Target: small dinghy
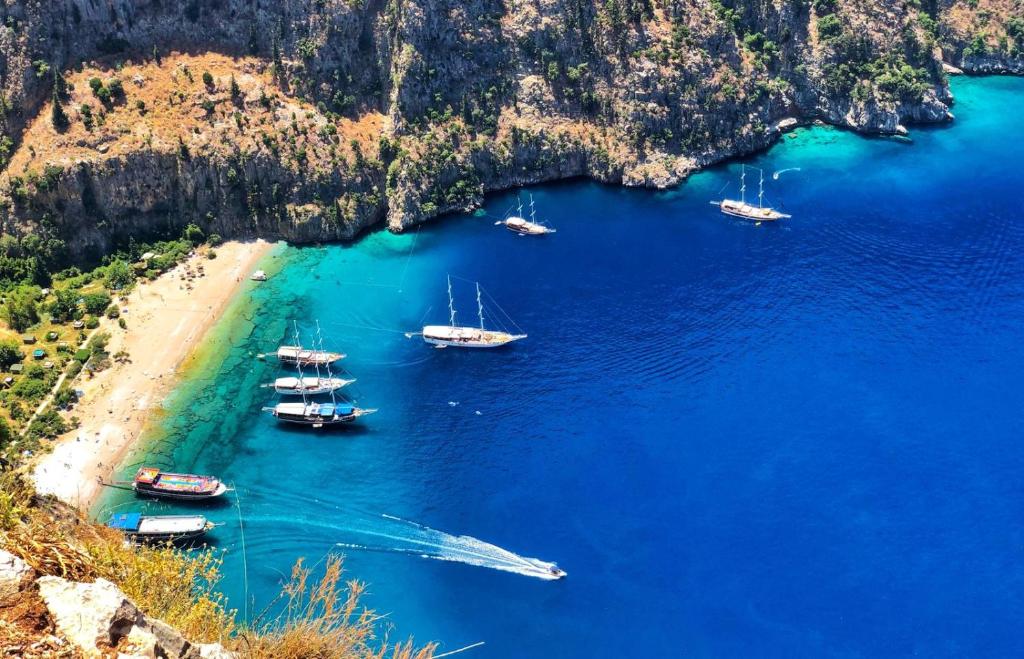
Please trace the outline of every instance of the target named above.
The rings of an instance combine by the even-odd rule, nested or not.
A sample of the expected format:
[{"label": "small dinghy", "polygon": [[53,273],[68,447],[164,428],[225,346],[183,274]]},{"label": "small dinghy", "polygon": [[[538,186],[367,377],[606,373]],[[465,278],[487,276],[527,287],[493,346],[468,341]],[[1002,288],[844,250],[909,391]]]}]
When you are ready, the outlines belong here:
[{"label": "small dinghy", "polygon": [[300,346],[281,346],[277,351],[277,357],[280,363],[301,366],[325,366],[343,359],[345,355],[341,353],[331,352],[320,350],[311,350],[305,349]]},{"label": "small dinghy", "polygon": [[267,280],[268,278],[266,274],[263,270],[257,270],[250,276],[250,280],[262,282]]},{"label": "small dinghy", "polygon": [[273,385],[276,393],[283,395],[313,395],[330,393],[354,383],[356,379],[329,378],[313,376],[305,377],[287,377],[277,378]]},{"label": "small dinghy", "polygon": [[280,421],[320,428],[325,426],[351,423],[362,417],[376,412],[378,410],[359,408],[351,404],[331,402],[327,403],[305,402],[279,403],[272,407],[264,407],[264,411],[269,412]]},{"label": "small dinghy", "polygon": [[185,542],[199,538],[216,526],[202,515],[146,515],[136,512],[119,513],[112,516],[107,526],[123,532],[129,540],[144,542]]},{"label": "small dinghy", "polygon": [[162,472],[159,468],[147,467],[142,467],[138,471],[132,483],[132,487],[138,495],[158,498],[193,501],[211,499],[222,495],[230,489],[217,478],[210,476]]}]

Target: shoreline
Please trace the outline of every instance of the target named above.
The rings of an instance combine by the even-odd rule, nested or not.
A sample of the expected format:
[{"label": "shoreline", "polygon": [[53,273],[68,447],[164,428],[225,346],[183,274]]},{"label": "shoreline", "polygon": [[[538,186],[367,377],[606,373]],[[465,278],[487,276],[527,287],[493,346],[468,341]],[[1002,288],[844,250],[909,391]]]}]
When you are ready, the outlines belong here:
[{"label": "shoreline", "polygon": [[[274,243],[257,240],[248,242],[228,241],[214,249],[218,258],[207,259],[205,252],[198,252],[152,282],[139,283],[121,305],[127,326],[123,331],[114,320],[103,318],[101,329],[111,334],[107,352],[127,351],[130,361],[118,363],[88,379],[77,379],[73,385],[85,394],[69,415],[80,418],[80,426],[54,441],[52,451],[38,458],[30,472],[38,493],[51,494],[87,513],[103,490],[98,480],[109,478],[126,454],[136,444],[150,420],[179,381],[185,363],[219,319],[261,261],[272,251]],[[187,268],[194,270],[201,264],[206,274],[191,281],[192,290],[185,287],[184,273]]]}]

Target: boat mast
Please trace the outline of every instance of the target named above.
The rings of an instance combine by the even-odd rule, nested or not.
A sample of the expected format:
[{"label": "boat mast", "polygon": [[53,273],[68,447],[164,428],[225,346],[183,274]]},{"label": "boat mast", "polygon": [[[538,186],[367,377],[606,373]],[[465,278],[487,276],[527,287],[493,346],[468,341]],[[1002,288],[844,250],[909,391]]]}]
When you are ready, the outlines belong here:
[{"label": "boat mast", "polygon": [[304,388],[302,385],[304,377],[301,362],[301,358],[302,346],[301,348],[299,333],[297,327],[297,323],[293,318],[293,326],[296,348],[296,364],[298,371],[298,379],[300,392],[302,397],[304,406],[308,405],[308,399]]},{"label": "boat mast", "polygon": [[741,165],[741,185],[740,189],[741,193],[741,203],[745,203],[745,192],[746,188],[745,181],[745,165]]},{"label": "boat mast", "polygon": [[530,197],[531,222],[536,223],[534,200],[531,192]]},{"label": "boat mast", "polygon": [[758,205],[759,208],[763,208],[763,183],[764,181],[763,170],[759,170],[760,174],[759,184]]},{"label": "boat mast", "polygon": [[521,195],[517,194],[518,207],[517,214],[521,218],[523,214],[523,206],[522,204]]},{"label": "boat mast", "polygon": [[[336,400],[335,391],[333,385],[333,375],[329,361],[325,361],[325,365],[332,403],[336,404]],[[318,347],[321,354],[324,354],[322,334],[318,318],[316,324],[317,331]],[[319,366],[318,368],[318,375],[319,373]]]},{"label": "boat mast", "polygon": [[480,323],[480,329],[483,330],[484,326],[483,309],[481,297],[481,291],[478,281],[476,285],[478,308],[478,312]]},{"label": "boat mast", "polygon": [[449,274],[447,279],[448,289],[449,306],[450,316],[450,326],[453,327],[455,326],[456,313],[454,306],[450,276]]}]

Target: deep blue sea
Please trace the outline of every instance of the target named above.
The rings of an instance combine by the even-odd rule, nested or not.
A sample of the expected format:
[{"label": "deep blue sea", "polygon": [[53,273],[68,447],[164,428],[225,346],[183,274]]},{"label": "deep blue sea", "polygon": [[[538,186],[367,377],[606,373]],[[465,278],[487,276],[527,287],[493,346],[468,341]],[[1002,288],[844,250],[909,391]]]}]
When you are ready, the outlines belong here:
[{"label": "deep blue sea", "polygon": [[[399,236],[375,232],[350,245],[280,249],[265,284],[249,283],[166,406],[167,417],[146,451],[123,466],[129,476],[140,461],[222,477],[238,486],[247,561],[234,504],[209,511],[223,525],[209,539],[225,552],[225,590],[243,615],[265,607],[298,556],[314,564],[331,551],[345,552],[348,574],[371,584],[365,604],[389,615],[393,637],[440,641],[444,651],[484,640],[464,657],[692,657],[1021,656],[1024,578],[1024,129],[1020,119],[1024,79],[955,79],[957,121],[949,127],[912,130],[912,141],[868,139],[827,127],[802,129],[746,163],[765,170],[768,198],[794,215],[779,225],[756,226],[722,216],[707,201],[738,193],[739,162],[700,173],[672,192],[655,192],[575,182],[532,188],[539,212],[559,233],[543,239],[520,238],[492,223],[514,203],[514,191],[487,198],[488,217],[454,216]],[[283,427],[261,412],[278,366],[255,358],[288,338],[293,318],[307,337],[319,318],[328,347],[343,350],[359,404],[381,410],[348,432],[317,433]],[[402,332],[447,320],[446,274],[452,275],[460,321],[475,323],[475,280],[530,337],[501,351],[436,350]],[[542,581],[497,548],[558,564],[570,574],[564,581]],[[490,320],[502,320],[493,301],[485,296]],[[431,533],[416,524],[493,544]],[[110,498],[105,506],[146,507]]]}]

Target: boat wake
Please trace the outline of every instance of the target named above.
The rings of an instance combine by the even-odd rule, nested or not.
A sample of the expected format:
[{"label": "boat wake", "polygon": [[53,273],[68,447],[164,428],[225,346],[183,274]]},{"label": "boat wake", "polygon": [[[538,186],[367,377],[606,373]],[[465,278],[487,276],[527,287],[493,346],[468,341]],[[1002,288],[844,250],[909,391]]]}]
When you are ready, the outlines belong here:
[{"label": "boat wake", "polygon": [[412,554],[425,558],[455,562],[505,571],[547,580],[554,580],[566,576],[554,563],[519,555],[505,549],[470,536],[462,535],[456,536],[415,522],[384,514],[381,518],[387,521],[379,528],[362,528],[354,527],[347,530],[353,534],[393,541],[394,544],[376,544],[369,542],[338,542],[338,546],[351,549]]},{"label": "boat wake", "polygon": [[779,170],[774,172],[772,176],[773,180],[778,180],[783,173],[793,171],[801,171],[801,168],[797,167],[792,168],[788,168]]},{"label": "boat wake", "polygon": [[293,519],[273,517],[258,517],[247,520],[247,524],[272,523],[293,523],[307,528],[311,526],[337,532],[343,536],[333,543],[339,547],[355,550],[408,554],[426,558],[460,563],[504,571],[546,580],[557,580],[567,575],[555,563],[523,556],[470,536],[462,535],[457,536],[391,515],[382,514],[379,518],[350,518],[346,525],[311,519]]}]

